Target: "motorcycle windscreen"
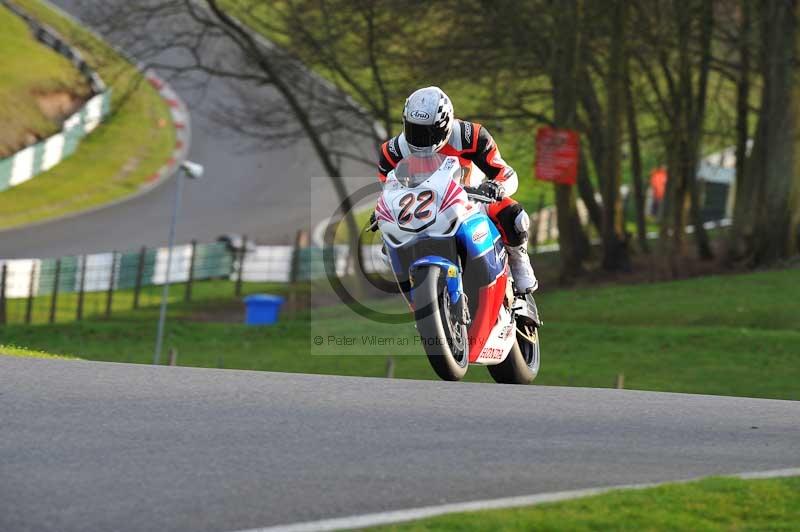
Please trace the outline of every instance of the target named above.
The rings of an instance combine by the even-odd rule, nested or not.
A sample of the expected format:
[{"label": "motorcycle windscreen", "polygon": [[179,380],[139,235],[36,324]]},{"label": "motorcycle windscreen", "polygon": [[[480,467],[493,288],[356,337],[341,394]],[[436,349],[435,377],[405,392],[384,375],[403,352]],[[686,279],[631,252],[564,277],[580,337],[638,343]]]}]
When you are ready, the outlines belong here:
[{"label": "motorcycle windscreen", "polygon": [[395,177],[400,184],[407,188],[413,188],[418,186],[432,176],[442,165],[445,161],[445,157],[438,153],[430,154],[412,154],[400,161],[394,171]]}]

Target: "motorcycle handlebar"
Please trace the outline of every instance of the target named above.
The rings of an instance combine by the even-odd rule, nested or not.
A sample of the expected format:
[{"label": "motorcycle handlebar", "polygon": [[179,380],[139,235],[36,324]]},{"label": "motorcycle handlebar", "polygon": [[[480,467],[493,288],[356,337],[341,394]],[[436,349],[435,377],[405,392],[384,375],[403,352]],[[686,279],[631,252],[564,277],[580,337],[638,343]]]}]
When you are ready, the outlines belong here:
[{"label": "motorcycle handlebar", "polygon": [[467,194],[469,199],[476,202],[489,204],[495,202],[494,198],[490,198],[485,195],[481,193],[477,187],[463,186],[464,189]]}]

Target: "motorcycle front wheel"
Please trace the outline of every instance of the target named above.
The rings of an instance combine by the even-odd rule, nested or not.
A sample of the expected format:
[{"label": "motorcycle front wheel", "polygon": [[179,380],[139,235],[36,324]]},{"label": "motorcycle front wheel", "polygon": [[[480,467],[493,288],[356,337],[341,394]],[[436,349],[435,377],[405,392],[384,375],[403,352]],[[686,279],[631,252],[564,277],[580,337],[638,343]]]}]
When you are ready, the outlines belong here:
[{"label": "motorcycle front wheel", "polygon": [[461,317],[451,303],[441,268],[434,266],[416,270],[414,277],[414,296],[415,318],[420,339],[432,368],[441,379],[451,381],[461,380],[467,372],[468,364],[469,344],[466,325],[461,322]]}]

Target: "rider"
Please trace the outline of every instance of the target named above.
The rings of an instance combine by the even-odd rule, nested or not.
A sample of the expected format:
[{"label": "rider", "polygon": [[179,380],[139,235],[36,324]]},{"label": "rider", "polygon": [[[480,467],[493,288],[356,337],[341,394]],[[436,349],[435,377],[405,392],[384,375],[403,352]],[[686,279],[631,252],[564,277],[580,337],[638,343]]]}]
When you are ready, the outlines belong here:
[{"label": "rider", "polygon": [[[503,160],[492,137],[486,129],[477,123],[455,119],[452,104],[448,96],[438,87],[433,86],[419,89],[410,95],[406,101],[403,112],[404,131],[382,144],[379,165],[379,179],[384,183],[388,174],[404,157],[414,154],[439,153],[458,157],[463,167],[467,169],[464,179],[464,185],[476,187],[481,194],[494,200],[487,208],[487,213],[499,230],[508,254],[516,293],[523,294],[535,291],[538,285],[527,251],[529,217],[520,205],[510,197],[518,189],[518,178],[516,172]],[[473,163],[485,176],[486,180],[472,171]]]}]

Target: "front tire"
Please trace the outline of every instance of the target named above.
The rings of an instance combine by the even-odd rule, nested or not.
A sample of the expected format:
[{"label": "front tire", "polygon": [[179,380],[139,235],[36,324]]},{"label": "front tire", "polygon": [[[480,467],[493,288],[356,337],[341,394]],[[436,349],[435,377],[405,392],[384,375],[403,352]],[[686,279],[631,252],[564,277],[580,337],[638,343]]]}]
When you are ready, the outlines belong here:
[{"label": "front tire", "polygon": [[540,359],[540,352],[539,331],[537,327],[526,320],[517,320],[516,325],[517,329],[515,342],[507,357],[502,363],[488,367],[489,372],[496,382],[506,384],[529,384],[535,379],[539,371]]},{"label": "front tire", "polygon": [[429,361],[436,374],[443,380],[452,381],[462,380],[467,371],[468,365],[469,344],[466,325],[462,323],[449,299],[448,291],[439,267],[419,268],[414,276],[414,297],[415,318],[419,335]]}]

